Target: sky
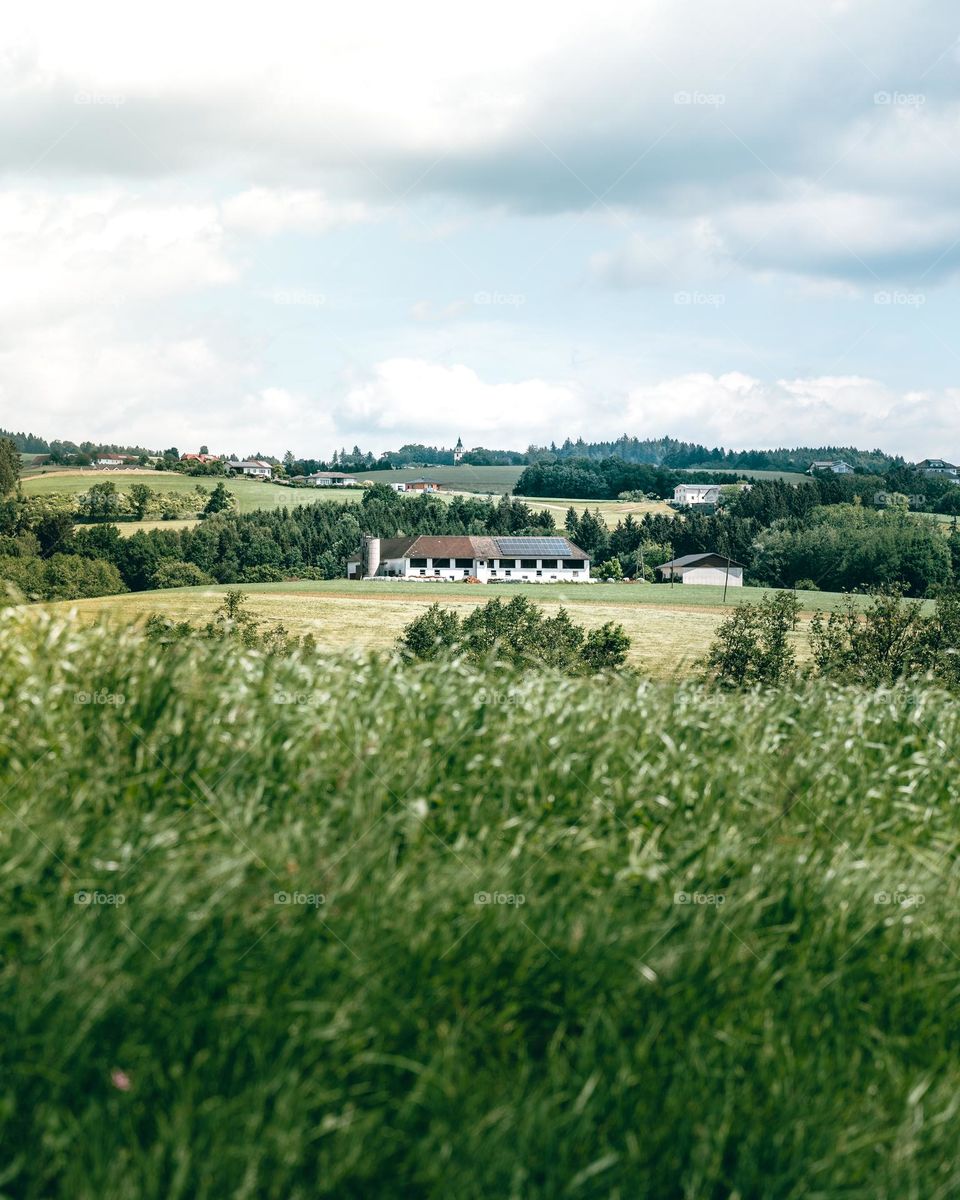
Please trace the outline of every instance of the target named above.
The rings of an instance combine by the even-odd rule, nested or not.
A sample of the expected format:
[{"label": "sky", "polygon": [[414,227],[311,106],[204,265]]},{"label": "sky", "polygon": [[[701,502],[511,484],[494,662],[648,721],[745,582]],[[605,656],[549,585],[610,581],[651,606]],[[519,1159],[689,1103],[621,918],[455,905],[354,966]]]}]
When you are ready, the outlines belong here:
[{"label": "sky", "polygon": [[0,54],[0,426],[74,440],[324,458],[341,445],[379,451],[410,442],[520,449],[566,438],[675,437],[729,447],[850,444],[918,457],[960,458],[960,341],[960,9],[944,0],[639,0],[352,3],[127,3],[39,1],[4,19]]}]

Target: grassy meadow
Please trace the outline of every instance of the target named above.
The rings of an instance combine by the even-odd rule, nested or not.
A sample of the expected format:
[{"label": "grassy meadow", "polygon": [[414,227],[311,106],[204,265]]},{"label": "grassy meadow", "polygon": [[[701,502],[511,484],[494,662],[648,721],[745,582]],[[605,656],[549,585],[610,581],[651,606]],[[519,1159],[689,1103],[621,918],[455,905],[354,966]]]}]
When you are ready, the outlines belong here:
[{"label": "grassy meadow", "polygon": [[[729,589],[725,609],[722,588],[705,586],[604,584],[574,586],[532,585],[492,586],[387,582],[349,582],[334,580],[239,585],[248,596],[248,608],[258,619],[283,624],[296,635],[312,634],[323,649],[333,651],[390,650],[405,625],[436,600],[461,612],[496,597],[508,599],[519,592],[539,602],[550,615],[564,605],[575,619],[591,629],[612,620],[622,624],[631,640],[629,664],[656,678],[690,675],[712,641],[717,624],[737,603],[761,598],[769,589],[743,587]],[[48,610],[62,614],[75,610],[83,622],[121,626],[156,613],[198,624],[205,622],[224,598],[225,585],[133,593],[45,605]],[[813,610],[832,610],[848,598],[834,593],[798,592],[804,611],[795,640],[800,658],[806,654],[806,628]]]},{"label": "grassy meadow", "polygon": [[[21,483],[26,495],[49,495],[55,493],[79,494],[86,491],[94,484],[112,480],[120,492],[128,492],[132,484],[143,483],[158,493],[192,493],[199,484],[210,492],[221,477],[189,477],[176,472],[156,471],[148,469],[124,471],[87,469],[81,470],[45,469],[41,472],[25,474]],[[291,488],[285,485],[242,478],[222,479],[230,492],[236,497],[239,512],[248,512],[313,503],[320,499],[357,499],[335,489]]]},{"label": "grassy meadow", "polygon": [[924,688],[872,693],[821,686],[768,693],[712,694],[690,685],[472,671],[453,663],[409,667],[347,655],[272,660],[216,642],[156,647],[137,635],[9,610],[0,619],[0,786],[4,809],[0,1073],[3,1194],[34,1200],[311,1200],[315,1197],[570,1198],[945,1200],[960,1193],[956,1147],[958,902],[958,798],[952,782],[960,752],[960,701]]}]

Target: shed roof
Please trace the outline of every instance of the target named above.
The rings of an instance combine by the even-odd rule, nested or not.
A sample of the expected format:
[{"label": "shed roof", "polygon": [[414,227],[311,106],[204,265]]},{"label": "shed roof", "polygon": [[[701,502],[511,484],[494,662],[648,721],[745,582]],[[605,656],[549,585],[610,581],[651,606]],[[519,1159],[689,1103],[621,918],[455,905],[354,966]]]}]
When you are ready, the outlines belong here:
[{"label": "shed roof", "polygon": [[743,567],[743,564],[724,555],[713,552],[705,552],[685,555],[659,565],[657,569],[684,567],[696,565],[704,565],[708,562],[716,562],[720,564],[738,567]]}]

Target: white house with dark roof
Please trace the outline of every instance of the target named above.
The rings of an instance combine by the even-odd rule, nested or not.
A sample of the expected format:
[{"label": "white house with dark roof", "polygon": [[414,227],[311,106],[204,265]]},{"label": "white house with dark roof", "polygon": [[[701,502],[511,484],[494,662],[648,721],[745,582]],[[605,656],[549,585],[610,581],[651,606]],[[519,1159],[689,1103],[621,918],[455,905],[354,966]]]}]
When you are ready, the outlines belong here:
[{"label": "white house with dark roof", "polygon": [[721,489],[719,484],[679,484],[674,488],[673,504],[678,507],[695,507],[717,505],[720,499]]},{"label": "white house with dark roof", "polygon": [[262,460],[229,461],[227,465],[232,471],[256,478],[272,479],[273,464]]},{"label": "white house with dark roof", "polygon": [[813,462],[807,471],[807,474],[813,474],[817,472],[826,472],[843,475],[854,473],[854,468],[842,460],[822,460]]},{"label": "white house with dark roof", "polygon": [[320,487],[351,487],[360,485],[355,475],[331,471],[329,472],[316,472],[307,476],[306,481],[309,486]]},{"label": "white house with dark roof", "polygon": [[689,554],[669,561],[656,568],[663,579],[677,579],[684,584],[743,586],[743,564],[715,552]]},{"label": "white house with dark roof", "polygon": [[590,560],[583,550],[563,536],[494,537],[482,536],[419,536],[386,539],[369,537],[365,540],[364,555],[348,561],[348,579],[388,578],[461,581],[467,577],[486,582],[590,582]]},{"label": "white house with dark roof", "polygon": [[917,470],[929,477],[944,477],[953,482],[960,482],[960,468],[944,459],[933,458],[920,461],[915,465]]}]

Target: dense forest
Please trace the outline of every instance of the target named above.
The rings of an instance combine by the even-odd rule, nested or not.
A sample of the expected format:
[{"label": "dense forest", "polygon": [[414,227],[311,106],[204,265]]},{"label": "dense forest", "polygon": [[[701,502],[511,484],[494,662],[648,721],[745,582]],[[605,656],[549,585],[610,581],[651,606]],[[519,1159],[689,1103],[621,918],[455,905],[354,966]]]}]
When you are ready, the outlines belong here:
[{"label": "dense forest", "polygon": [[641,439],[624,434],[614,441],[586,442],[582,439],[566,440],[560,445],[552,444],[548,447],[529,446],[526,456],[530,462],[564,461],[569,459],[598,460],[615,457],[626,463],[641,463],[676,469],[696,467],[755,470],[806,471],[813,461],[842,459],[854,467],[870,471],[883,471],[904,461],[879,450],[864,451],[848,446],[833,446],[732,450],[681,441],[669,437]]}]

